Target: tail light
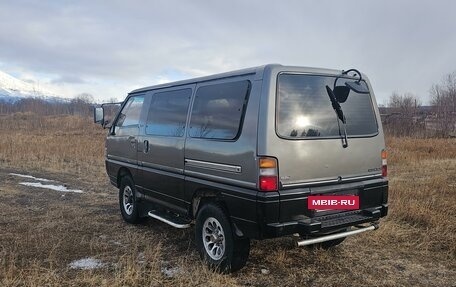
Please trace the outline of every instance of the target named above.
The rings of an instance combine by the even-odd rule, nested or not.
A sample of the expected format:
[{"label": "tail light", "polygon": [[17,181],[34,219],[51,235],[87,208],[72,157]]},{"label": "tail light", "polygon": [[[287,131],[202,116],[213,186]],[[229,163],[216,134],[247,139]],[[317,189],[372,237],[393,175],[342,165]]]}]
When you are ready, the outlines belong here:
[{"label": "tail light", "polygon": [[278,166],[276,158],[267,157],[263,157],[259,159],[259,174],[258,187],[260,191],[268,192],[269,191],[278,191]]},{"label": "tail light", "polygon": [[381,153],[382,165],[382,177],[387,177],[387,152],[384,148],[384,151],[383,149]]}]

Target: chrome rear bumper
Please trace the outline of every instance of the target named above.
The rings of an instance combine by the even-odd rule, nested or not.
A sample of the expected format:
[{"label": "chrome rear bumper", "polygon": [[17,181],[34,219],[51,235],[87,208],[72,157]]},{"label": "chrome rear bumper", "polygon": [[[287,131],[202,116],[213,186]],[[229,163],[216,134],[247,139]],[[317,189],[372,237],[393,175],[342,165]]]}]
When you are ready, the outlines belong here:
[{"label": "chrome rear bumper", "polygon": [[360,227],[354,230],[347,231],[335,234],[332,234],[316,238],[307,239],[301,240],[297,240],[296,243],[297,247],[298,247],[315,244],[323,242],[337,239],[354,235],[368,231],[377,229],[379,224],[373,223],[369,226],[365,227]]}]

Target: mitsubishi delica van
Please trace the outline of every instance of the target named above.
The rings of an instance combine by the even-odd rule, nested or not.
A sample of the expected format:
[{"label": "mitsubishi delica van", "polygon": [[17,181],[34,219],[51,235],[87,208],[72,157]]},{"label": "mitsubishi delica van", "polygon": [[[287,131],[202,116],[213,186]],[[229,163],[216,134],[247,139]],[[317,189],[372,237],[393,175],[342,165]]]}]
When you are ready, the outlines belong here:
[{"label": "mitsubishi delica van", "polygon": [[[323,247],[330,247],[341,243],[346,237],[378,228],[378,220],[387,215],[388,185],[385,144],[378,108],[368,78],[357,70],[335,70],[288,66],[275,64],[137,89],[129,93],[110,123],[104,118],[107,105],[95,108],[94,120],[109,129],[106,141],[106,169],[111,183],[119,189],[119,202],[121,214],[125,222],[136,223],[148,216],[177,228],[188,228],[194,226],[196,246],[203,260],[211,267],[224,272],[236,271],[245,265],[249,255],[250,241],[286,236],[294,238],[297,246],[317,244]],[[358,199],[358,208],[311,208],[310,199],[316,196],[321,199],[327,196],[348,196]]]}]

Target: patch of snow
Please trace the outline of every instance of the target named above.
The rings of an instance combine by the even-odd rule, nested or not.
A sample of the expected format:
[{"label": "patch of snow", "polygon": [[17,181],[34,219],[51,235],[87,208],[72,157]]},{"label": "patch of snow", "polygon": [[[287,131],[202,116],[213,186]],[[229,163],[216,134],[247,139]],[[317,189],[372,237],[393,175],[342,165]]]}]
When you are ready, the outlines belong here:
[{"label": "patch of snow", "polygon": [[270,271],[268,269],[262,268],[261,271],[262,274],[266,275],[270,273]]},{"label": "patch of snow", "polygon": [[62,185],[43,184],[40,182],[19,182],[20,185],[29,186],[33,187],[44,188],[54,190],[62,192],[66,192],[83,193],[83,191],[82,190],[74,189],[69,189],[66,187]]},{"label": "patch of snow", "polygon": [[173,278],[174,277],[180,273],[182,273],[181,269],[178,267],[163,267],[165,268],[161,268],[161,272],[167,277],[169,278]]},{"label": "patch of snow", "polygon": [[51,180],[43,178],[39,178],[29,175],[20,174],[14,173],[9,173],[9,175],[11,175],[19,177],[26,178],[39,181],[49,182],[53,182],[55,180]]},{"label": "patch of snow", "polygon": [[76,269],[89,270],[104,267],[102,266],[106,265],[99,260],[94,258],[87,257],[89,258],[85,258],[73,261],[68,265],[71,269]]}]

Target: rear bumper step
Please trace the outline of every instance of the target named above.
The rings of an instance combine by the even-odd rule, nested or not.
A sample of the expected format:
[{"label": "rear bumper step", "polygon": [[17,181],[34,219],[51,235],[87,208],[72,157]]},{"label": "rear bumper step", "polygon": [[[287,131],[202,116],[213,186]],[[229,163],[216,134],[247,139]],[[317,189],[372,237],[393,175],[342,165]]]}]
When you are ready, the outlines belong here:
[{"label": "rear bumper step", "polygon": [[312,222],[320,224],[321,229],[329,229],[337,227],[342,227],[349,226],[354,224],[358,224],[371,221],[374,219],[380,218],[380,210],[371,211],[371,212],[366,211],[362,212],[357,211],[334,214],[320,217],[315,217]]},{"label": "rear bumper step", "polygon": [[374,223],[373,224],[367,227],[361,227],[357,229],[349,231],[347,231],[335,234],[328,235],[316,238],[301,240],[296,241],[296,245],[299,247],[320,243],[328,241],[346,237],[354,235],[368,231],[377,229],[378,225]]},{"label": "rear bumper step", "polygon": [[174,216],[170,214],[165,212],[161,212],[153,210],[148,212],[148,216],[152,217],[176,228],[182,229],[191,227],[190,226],[190,221],[188,221],[183,218],[176,216]]},{"label": "rear bumper step", "polygon": [[350,211],[340,213],[324,215],[311,218],[303,218],[293,221],[278,223],[273,223],[267,224],[265,230],[268,238],[294,234],[298,232],[301,236],[308,235],[324,235],[333,233],[341,230],[341,229],[359,225],[378,221],[381,217],[383,210],[387,208],[387,206],[380,206],[375,208],[362,210]]},{"label": "rear bumper step", "polygon": [[302,222],[298,221],[298,225],[300,228],[301,233],[307,234],[311,234],[331,232],[331,230],[334,230],[376,221],[381,217],[381,209],[376,209],[374,210],[358,210],[349,212],[339,213],[324,216],[316,217],[312,218],[310,222]]}]

